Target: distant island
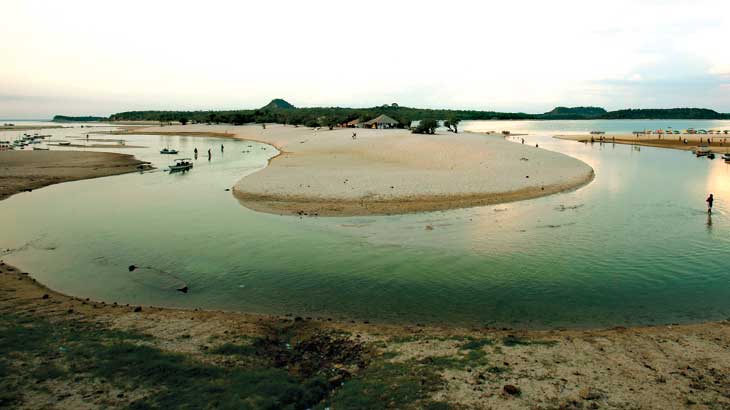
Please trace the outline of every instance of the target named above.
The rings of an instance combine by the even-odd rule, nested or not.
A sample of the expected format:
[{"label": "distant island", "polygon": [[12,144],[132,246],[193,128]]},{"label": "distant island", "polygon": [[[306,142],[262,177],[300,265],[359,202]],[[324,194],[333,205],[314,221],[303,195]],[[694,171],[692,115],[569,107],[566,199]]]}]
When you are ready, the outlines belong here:
[{"label": "distant island", "polygon": [[[584,120],[607,119],[692,119],[713,120],[730,119],[730,114],[717,112],[711,109],[695,108],[649,109],[628,109],[608,111],[600,107],[557,107],[546,113],[538,114],[469,110],[425,109],[400,106],[396,103],[366,108],[324,107],[312,107],[298,108],[280,97],[258,109],[215,111],[133,111],[117,113],[110,116],[108,120],[115,121],[156,121],[165,122],[178,121],[184,124],[189,122],[204,123],[230,123],[236,125],[248,123],[277,123],[317,127],[322,126],[332,127],[356,121],[367,121],[384,114],[398,121],[402,126],[407,127],[415,120],[433,119],[442,120],[458,119],[459,121],[474,120]],[[56,116],[53,121],[98,121],[107,119],[99,117],[76,117]]]},{"label": "distant island", "polygon": [[55,115],[52,121],[55,122],[93,122],[106,121],[109,119],[105,117],[89,116],[75,116]]}]

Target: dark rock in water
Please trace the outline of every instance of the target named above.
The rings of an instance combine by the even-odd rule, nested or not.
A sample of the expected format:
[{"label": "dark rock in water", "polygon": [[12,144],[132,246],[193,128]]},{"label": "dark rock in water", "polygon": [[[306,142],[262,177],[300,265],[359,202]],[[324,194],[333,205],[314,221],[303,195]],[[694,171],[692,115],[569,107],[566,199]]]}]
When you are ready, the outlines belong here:
[{"label": "dark rock in water", "polygon": [[130,265],[128,268],[129,271],[131,272],[135,270],[136,269],[138,268],[134,265]]},{"label": "dark rock in water", "polygon": [[184,293],[188,293],[188,286],[184,286],[181,288],[177,289],[177,291]]},{"label": "dark rock in water", "polygon": [[48,294],[44,294],[42,297],[42,299],[49,299],[50,296]]},{"label": "dark rock in water", "polygon": [[134,308],[134,312],[141,312],[142,310],[143,309],[139,306],[138,306]]},{"label": "dark rock in water", "polygon": [[503,391],[506,393],[510,395],[516,396],[521,394],[521,390],[519,387],[509,384],[508,384],[503,387]]},{"label": "dark rock in water", "polygon": [[303,318],[299,316],[298,316],[294,318],[294,321],[297,322],[303,321]]}]

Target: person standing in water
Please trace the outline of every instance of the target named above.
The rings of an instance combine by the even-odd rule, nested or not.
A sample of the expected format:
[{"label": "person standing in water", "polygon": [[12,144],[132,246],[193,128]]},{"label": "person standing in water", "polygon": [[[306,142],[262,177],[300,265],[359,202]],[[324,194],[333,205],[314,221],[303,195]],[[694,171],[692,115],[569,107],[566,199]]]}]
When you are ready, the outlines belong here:
[{"label": "person standing in water", "polygon": [[211,149],[208,149],[208,160],[210,161],[212,156],[211,151]]},{"label": "person standing in water", "polygon": [[221,151],[223,154],[224,150],[224,146],[225,145],[221,144]]},{"label": "person standing in water", "polygon": [[712,192],[706,200],[708,207],[707,211],[709,215],[710,214],[712,213],[712,210],[714,199]]}]

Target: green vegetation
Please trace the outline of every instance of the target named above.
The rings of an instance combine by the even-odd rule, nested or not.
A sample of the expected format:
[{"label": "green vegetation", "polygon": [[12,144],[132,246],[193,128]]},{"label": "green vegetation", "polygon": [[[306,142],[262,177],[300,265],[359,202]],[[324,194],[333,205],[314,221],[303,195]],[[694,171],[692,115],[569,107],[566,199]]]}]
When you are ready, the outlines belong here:
[{"label": "green vegetation", "polygon": [[432,118],[428,118],[420,121],[417,126],[413,129],[413,133],[422,134],[435,134],[436,129],[438,126],[438,121]]},{"label": "green vegetation", "polygon": [[[133,111],[114,114],[109,117],[114,121],[158,121],[162,122],[183,121],[197,123],[228,123],[236,125],[251,123],[276,123],[298,125],[304,125],[310,127],[333,127],[356,119],[367,121],[383,114],[396,119],[402,127],[409,127],[413,121],[423,121],[427,119],[443,120],[448,128],[455,130],[460,121],[475,120],[570,120],[593,119],[730,119],[730,114],[723,114],[709,109],[689,108],[659,109],[634,109],[613,111],[609,112],[599,107],[559,107],[542,114],[510,113],[490,111],[463,110],[427,109],[406,107],[394,104],[365,108],[321,107],[297,108],[283,99],[274,99],[270,103],[259,109],[216,111]],[[64,117],[68,118],[85,118],[83,117]]]},{"label": "green vegetation", "polygon": [[430,395],[442,385],[443,381],[431,365],[412,361],[403,363],[382,363],[371,366],[358,378],[345,383],[325,404],[321,404],[317,409],[321,410],[328,407],[335,409],[364,409],[375,410],[398,409],[449,409],[448,404],[429,400]]},{"label": "green vegetation", "polygon": [[[74,378],[74,382],[98,378],[122,390],[143,389],[153,394],[131,403],[130,409],[162,408],[301,409],[315,405],[329,394],[329,386],[321,374],[300,377],[272,364],[267,357],[250,352],[252,364],[238,368],[223,368],[201,363],[181,354],[169,353],[148,345],[147,338],[141,335],[109,330],[96,325],[67,322],[51,323],[40,319],[30,320],[19,316],[3,315],[0,319],[0,379],[0,407],[11,406],[22,400],[21,389],[30,386],[39,386],[45,380]],[[50,358],[52,362],[38,363],[34,357]],[[16,373],[18,377],[5,377]],[[245,353],[239,349],[236,354]]]},{"label": "green vegetation", "polygon": [[[61,393],[83,391],[100,383],[126,393],[117,397],[121,405],[131,409],[292,409],[323,408],[352,409],[449,409],[448,404],[430,400],[431,393],[442,387],[443,381],[432,366],[410,361],[406,363],[369,362],[361,345],[338,333],[318,330],[303,323],[273,324],[263,337],[243,337],[208,350],[203,357],[168,352],[153,346],[154,339],[142,334],[112,330],[98,324],[65,320],[51,322],[41,318],[3,313],[0,320],[0,408],[28,407],[25,394],[54,395]],[[208,355],[221,355],[212,361],[223,365],[210,364],[200,359]],[[360,368],[355,374],[344,369]],[[103,388],[94,394],[107,394]]]},{"label": "green vegetation", "polygon": [[557,341],[537,340],[533,340],[512,335],[508,335],[502,339],[502,343],[504,346],[511,347],[523,345],[538,345],[553,346],[557,344]]},{"label": "green vegetation", "polygon": [[569,119],[592,118],[598,118],[606,114],[607,112],[604,108],[598,107],[557,107],[552,110],[543,114],[542,115],[543,119]]},{"label": "green vegetation", "polygon": [[671,109],[628,109],[609,112],[600,117],[602,119],[730,119],[730,114],[722,114],[710,109],[694,108],[675,108]]},{"label": "green vegetation", "polygon": [[54,122],[94,122],[105,121],[109,119],[105,117],[87,116],[73,116],[55,115],[53,119]]},{"label": "green vegetation", "polygon": [[448,119],[444,121],[444,126],[450,131],[456,133],[458,133],[458,128],[457,128],[460,121],[461,120],[457,117],[452,115]]},{"label": "green vegetation", "polygon": [[459,348],[463,350],[468,350],[479,349],[485,346],[494,344],[491,339],[483,338],[479,339],[469,338],[466,342],[462,344]]}]

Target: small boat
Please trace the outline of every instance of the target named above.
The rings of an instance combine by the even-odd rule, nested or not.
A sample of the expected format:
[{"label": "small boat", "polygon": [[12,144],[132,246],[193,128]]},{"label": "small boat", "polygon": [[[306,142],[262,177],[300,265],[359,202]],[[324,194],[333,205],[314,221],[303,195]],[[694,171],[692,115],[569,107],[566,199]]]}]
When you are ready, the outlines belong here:
[{"label": "small boat", "polygon": [[58,142],[58,145],[61,146],[70,146],[71,144],[71,143],[66,141],[65,141]]},{"label": "small boat", "polygon": [[49,148],[37,147],[35,147],[31,148],[35,151],[47,151],[51,150]]},{"label": "small boat", "polygon": [[708,159],[715,159],[715,154],[711,152],[707,155]]},{"label": "small boat", "polygon": [[695,149],[694,153],[695,153],[697,157],[706,156],[711,153],[711,152],[710,148],[706,145],[700,145]]},{"label": "small boat", "polygon": [[185,172],[193,168],[193,164],[192,159],[188,158],[181,158],[175,160],[175,164],[169,166],[170,172]]},{"label": "small boat", "polygon": [[178,151],[173,149],[166,148],[162,148],[164,149],[160,150],[160,154],[178,154]]},{"label": "small boat", "polygon": [[730,162],[730,153],[725,153],[724,155],[723,153],[722,159],[728,162]]}]

